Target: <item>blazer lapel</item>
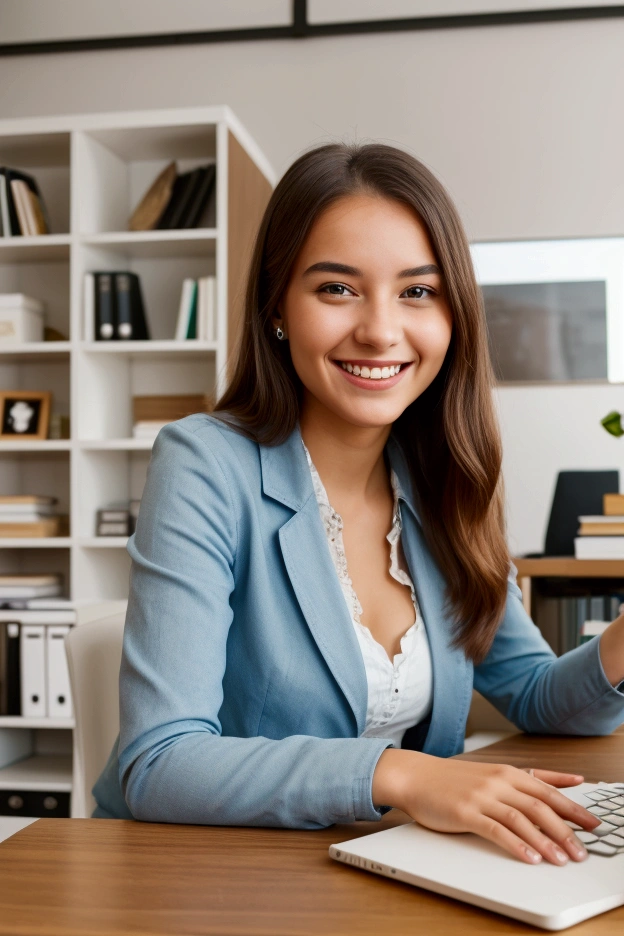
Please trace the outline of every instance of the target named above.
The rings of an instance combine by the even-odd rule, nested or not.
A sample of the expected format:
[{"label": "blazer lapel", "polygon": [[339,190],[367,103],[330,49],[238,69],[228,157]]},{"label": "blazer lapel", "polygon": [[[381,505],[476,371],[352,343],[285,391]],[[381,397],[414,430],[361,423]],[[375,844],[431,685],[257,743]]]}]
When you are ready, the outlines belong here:
[{"label": "blazer lapel", "polygon": [[433,702],[430,725],[422,751],[439,756],[449,756],[462,749],[466,718],[472,691],[472,668],[463,651],[452,646],[454,633],[452,618],[445,609],[446,583],[427,545],[415,499],[407,462],[397,441],[391,435],[388,445],[390,463],[397,475],[401,505],[402,531],[402,544],[425,624],[431,653],[433,672]]},{"label": "blazer lapel", "polygon": [[287,572],[301,610],[319,650],[352,710],[358,735],[365,729],[367,702],[367,680],[361,653],[355,632],[330,554],[298,426],[283,444],[274,447],[260,446],[264,494],[285,505],[295,512],[279,530],[279,540]]}]

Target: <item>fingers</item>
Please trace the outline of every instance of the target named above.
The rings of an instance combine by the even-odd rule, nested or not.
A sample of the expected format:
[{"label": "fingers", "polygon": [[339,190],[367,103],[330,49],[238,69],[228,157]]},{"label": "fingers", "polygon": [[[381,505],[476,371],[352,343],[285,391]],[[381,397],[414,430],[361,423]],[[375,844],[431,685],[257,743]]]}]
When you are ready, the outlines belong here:
[{"label": "fingers", "polygon": [[530,864],[536,864],[542,861],[542,855],[530,846],[526,842],[507,827],[493,818],[481,814],[476,820],[472,831],[502,848],[516,858]]},{"label": "fingers", "polygon": [[575,803],[546,782],[540,782],[539,778],[527,778],[518,788],[523,793],[545,803],[556,813],[563,818],[576,824],[586,829],[591,829],[600,824],[600,820],[579,804]]},{"label": "fingers", "polygon": [[579,775],[559,772],[534,768],[522,768],[522,770],[537,779],[556,787],[567,787],[577,785],[583,781],[583,776]]},{"label": "fingers", "polygon": [[488,811],[488,815],[508,828],[533,849],[553,864],[562,865],[567,863],[569,856],[576,861],[583,861],[587,856],[587,851],[571,829],[546,803],[541,800],[520,794],[510,803],[495,803]]}]

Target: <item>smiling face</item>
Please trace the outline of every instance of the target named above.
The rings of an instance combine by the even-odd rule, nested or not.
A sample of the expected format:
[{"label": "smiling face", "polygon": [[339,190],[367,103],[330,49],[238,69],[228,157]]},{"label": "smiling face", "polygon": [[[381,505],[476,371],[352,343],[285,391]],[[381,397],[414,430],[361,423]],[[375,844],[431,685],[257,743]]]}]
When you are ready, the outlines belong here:
[{"label": "smiling face", "polygon": [[452,334],[452,319],[442,280],[427,232],[414,211],[399,202],[374,195],[362,194],[342,197],[323,212],[316,221],[295,262],[290,281],[278,308],[281,318],[273,317],[273,327],[281,326],[289,342],[293,365],[304,387],[303,411],[364,428],[389,427],[431,383],[441,368]]}]

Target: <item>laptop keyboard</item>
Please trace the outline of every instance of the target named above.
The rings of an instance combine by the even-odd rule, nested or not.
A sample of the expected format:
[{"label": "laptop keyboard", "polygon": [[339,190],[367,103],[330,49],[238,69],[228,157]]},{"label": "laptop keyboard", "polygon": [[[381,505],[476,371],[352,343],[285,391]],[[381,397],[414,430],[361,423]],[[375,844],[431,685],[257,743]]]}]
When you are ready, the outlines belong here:
[{"label": "laptop keyboard", "polygon": [[583,794],[587,802],[582,804],[590,812],[601,820],[601,824],[591,831],[582,830],[575,826],[575,834],[590,853],[610,857],[624,853],[624,784],[620,783],[607,784],[599,783],[591,790]]}]

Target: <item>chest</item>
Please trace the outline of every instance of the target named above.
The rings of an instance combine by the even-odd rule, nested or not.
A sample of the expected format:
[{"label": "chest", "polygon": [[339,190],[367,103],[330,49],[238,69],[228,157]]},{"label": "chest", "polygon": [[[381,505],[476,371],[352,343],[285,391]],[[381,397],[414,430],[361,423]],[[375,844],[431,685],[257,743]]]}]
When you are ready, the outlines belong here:
[{"label": "chest", "polygon": [[399,569],[407,570],[399,539],[395,545],[394,576],[391,572],[392,562],[392,544],[387,537],[392,527],[393,505],[390,499],[385,505],[381,505],[374,511],[343,516],[342,539],[348,573],[361,608],[359,616],[361,623],[368,628],[376,641],[384,648],[390,659],[401,652],[400,642],[402,637],[415,621],[415,612],[410,586],[396,579]]}]

